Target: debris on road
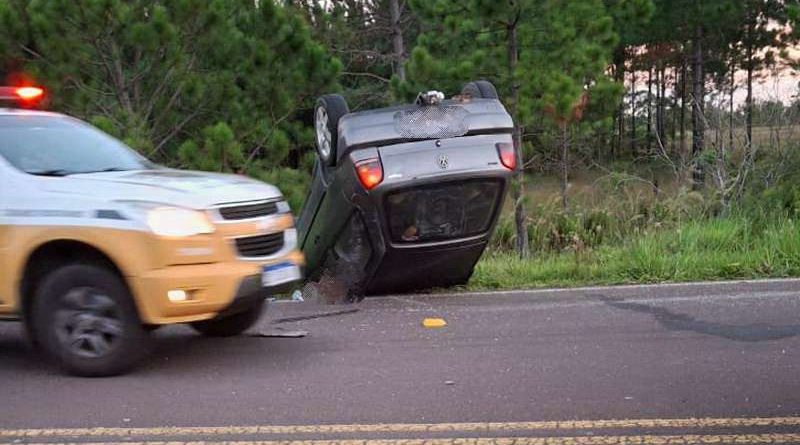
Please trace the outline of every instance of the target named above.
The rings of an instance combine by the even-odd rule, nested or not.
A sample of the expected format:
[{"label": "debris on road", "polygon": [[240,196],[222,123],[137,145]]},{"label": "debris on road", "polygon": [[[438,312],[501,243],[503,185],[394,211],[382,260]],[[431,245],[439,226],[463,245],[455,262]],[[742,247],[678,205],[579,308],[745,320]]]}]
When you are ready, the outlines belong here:
[{"label": "debris on road", "polygon": [[299,338],[307,336],[310,332],[303,330],[292,330],[286,329],[279,327],[273,327],[271,328],[254,332],[248,334],[248,336],[255,337],[278,338]]},{"label": "debris on road", "polygon": [[441,328],[446,326],[447,324],[445,320],[441,318],[425,318],[422,323],[423,327],[428,328]]},{"label": "debris on road", "polygon": [[305,301],[303,297],[302,292],[299,288],[292,293],[291,297],[291,301],[296,301],[301,302]]},{"label": "debris on road", "polygon": [[320,318],[342,315],[350,314],[354,313],[359,312],[359,308],[352,308],[354,309],[349,309],[337,311],[320,313],[290,317],[281,318],[273,320],[270,324],[277,324],[293,322],[309,320]]}]

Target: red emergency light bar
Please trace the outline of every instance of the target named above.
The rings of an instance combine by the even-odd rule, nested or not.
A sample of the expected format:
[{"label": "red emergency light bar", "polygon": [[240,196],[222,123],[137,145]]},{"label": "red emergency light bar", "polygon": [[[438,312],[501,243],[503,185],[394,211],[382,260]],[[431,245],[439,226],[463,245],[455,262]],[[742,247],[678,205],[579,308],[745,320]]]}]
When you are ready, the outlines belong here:
[{"label": "red emergency light bar", "polygon": [[42,88],[33,86],[24,86],[20,87],[0,87],[0,100],[12,101],[30,104],[43,98],[44,94],[44,90]]}]

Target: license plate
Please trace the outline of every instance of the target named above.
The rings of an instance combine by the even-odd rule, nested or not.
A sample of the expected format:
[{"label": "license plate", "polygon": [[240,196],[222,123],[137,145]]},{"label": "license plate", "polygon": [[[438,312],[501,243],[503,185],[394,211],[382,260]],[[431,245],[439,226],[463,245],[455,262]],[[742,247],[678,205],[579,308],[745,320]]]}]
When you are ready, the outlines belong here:
[{"label": "license plate", "polygon": [[274,265],[264,266],[262,270],[262,286],[267,287],[278,285],[293,281],[299,280],[301,277],[300,268],[296,265],[292,263],[282,263]]}]

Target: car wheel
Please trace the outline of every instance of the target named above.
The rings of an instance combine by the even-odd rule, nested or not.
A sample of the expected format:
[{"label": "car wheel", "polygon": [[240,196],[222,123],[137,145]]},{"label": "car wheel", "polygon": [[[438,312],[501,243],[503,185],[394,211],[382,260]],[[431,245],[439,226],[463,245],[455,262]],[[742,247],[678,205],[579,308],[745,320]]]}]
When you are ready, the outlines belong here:
[{"label": "car wheel", "polygon": [[44,352],[69,373],[81,376],[112,376],[128,371],[149,352],[149,336],[140,321],[136,308],[125,283],[116,273],[104,267],[87,264],[73,264],[60,267],[46,276],[36,292],[32,310],[32,329]]},{"label": "car wheel", "polygon": [[484,80],[479,80],[471,82],[464,85],[461,95],[468,95],[473,98],[492,99],[498,99],[499,97],[496,89],[491,82]]},{"label": "car wheel", "polygon": [[193,329],[203,335],[211,337],[226,337],[235,336],[240,334],[256,324],[262,314],[265,301],[261,300],[244,310],[230,315],[192,323],[190,325]]},{"label": "car wheel", "polygon": [[316,141],[317,151],[323,165],[330,166],[334,165],[337,157],[338,127],[339,119],[350,112],[346,101],[341,95],[335,94],[321,96],[317,101],[314,112]]}]

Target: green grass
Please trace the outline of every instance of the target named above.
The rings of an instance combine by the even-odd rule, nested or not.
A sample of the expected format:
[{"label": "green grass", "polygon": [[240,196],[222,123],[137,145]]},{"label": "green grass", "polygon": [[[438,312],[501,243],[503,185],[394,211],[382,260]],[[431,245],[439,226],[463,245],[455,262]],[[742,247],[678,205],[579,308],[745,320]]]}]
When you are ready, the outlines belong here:
[{"label": "green grass", "polygon": [[717,218],[688,222],[676,227],[657,229],[615,245],[601,245],[594,249],[540,254],[531,259],[521,260],[509,252],[488,253],[478,264],[474,275],[468,286],[470,290],[510,289],[636,283],[654,283],[800,276],[800,223],[783,216],[756,218],[739,216],[721,219]]}]

